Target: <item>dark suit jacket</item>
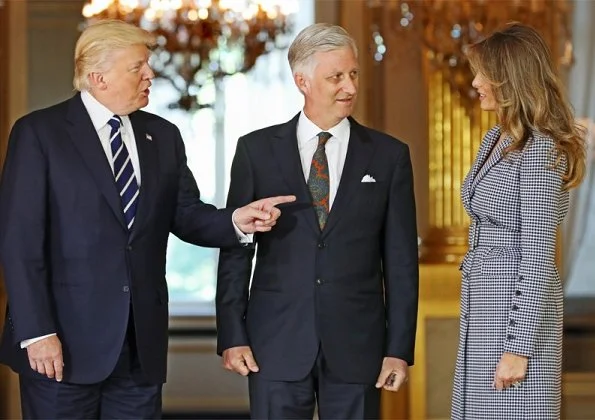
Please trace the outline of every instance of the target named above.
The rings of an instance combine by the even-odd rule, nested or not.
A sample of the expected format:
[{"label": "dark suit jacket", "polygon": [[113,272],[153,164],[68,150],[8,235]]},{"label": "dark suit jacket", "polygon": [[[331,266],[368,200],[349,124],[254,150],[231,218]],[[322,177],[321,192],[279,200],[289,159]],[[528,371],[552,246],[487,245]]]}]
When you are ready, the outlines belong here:
[{"label": "dark suit jacket", "polygon": [[[289,122],[254,132],[239,140],[232,170],[228,205],[241,205],[261,197],[280,194],[295,194],[298,202],[285,206],[275,228],[265,235],[257,235],[257,254],[249,299],[248,290],[254,249],[221,249],[219,261],[217,299],[218,351],[241,345],[251,345],[262,376],[271,380],[293,381],[304,378],[313,367],[320,345],[331,372],[348,382],[373,383],[379,373],[384,356],[400,357],[412,365],[417,313],[418,283],[417,236],[411,162],[407,146],[394,138],[362,126],[352,119],[348,151],[338,190],[324,232],[320,231],[302,169],[297,144],[296,129],[298,115]],[[376,179],[374,183],[360,182],[366,174]]]},{"label": "dark suit jacket", "polygon": [[152,383],[165,382],[168,315],[168,294],[165,276],[166,245],[170,231],[186,241],[205,246],[233,246],[238,243],[231,220],[231,210],[219,210],[200,201],[199,190],[187,165],[183,143],[179,131],[174,125],[155,115],[140,111],[130,115],[138,150],[142,180],[136,218],[131,233],[125,227],[122,209],[112,172],[90,118],[78,94],[69,100],[30,114],[17,121],[11,133],[7,157],[0,186],[0,259],[4,269],[9,305],[0,354],[0,360],[20,373],[36,375],[29,367],[25,351],[18,344],[23,340],[56,332],[62,342],[65,367],[64,381],[78,383],[91,383],[103,380],[111,373],[118,358],[126,332],[131,301],[134,313],[138,353],[144,373]]}]

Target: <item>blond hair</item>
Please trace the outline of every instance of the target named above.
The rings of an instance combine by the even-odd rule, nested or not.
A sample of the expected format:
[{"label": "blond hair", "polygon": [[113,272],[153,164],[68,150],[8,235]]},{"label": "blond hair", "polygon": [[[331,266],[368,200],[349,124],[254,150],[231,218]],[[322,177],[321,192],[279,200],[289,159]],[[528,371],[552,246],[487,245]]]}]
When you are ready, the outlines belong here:
[{"label": "blond hair", "polygon": [[317,52],[327,52],[347,47],[351,48],[356,58],[358,53],[355,41],[343,27],[326,23],[317,23],[304,28],[296,37],[289,48],[288,55],[289,64],[293,74],[301,72],[311,75],[315,64],[313,57]]},{"label": "blond hair", "polygon": [[586,168],[585,129],[575,121],[573,110],[564,93],[561,81],[557,73],[548,47],[537,31],[530,27],[517,23],[511,23],[501,30],[495,32],[487,38],[469,47],[466,52],[471,68],[475,74],[480,73],[491,86],[498,106],[497,112],[501,127],[501,131],[511,135],[514,141],[507,151],[520,150],[524,147],[533,130],[547,135],[553,139],[555,144],[556,166],[565,158],[567,162],[567,168],[564,178],[564,187],[568,189],[578,186],[584,177]]},{"label": "blond hair", "polygon": [[80,36],[75,46],[74,65],[74,73],[73,84],[75,89],[79,91],[90,89],[88,75],[93,72],[105,71],[113,52],[119,50],[135,45],[145,45],[149,47],[155,46],[155,37],[147,31],[128,23],[119,20],[111,19],[101,20],[87,27]]}]

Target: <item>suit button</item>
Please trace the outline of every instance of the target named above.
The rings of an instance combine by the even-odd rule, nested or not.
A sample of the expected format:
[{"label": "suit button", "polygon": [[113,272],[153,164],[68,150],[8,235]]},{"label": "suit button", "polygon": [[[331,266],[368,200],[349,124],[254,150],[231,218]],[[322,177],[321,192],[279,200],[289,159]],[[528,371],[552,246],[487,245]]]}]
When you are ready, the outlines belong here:
[{"label": "suit button", "polygon": [[512,310],[514,311],[518,311],[519,308],[516,304],[512,306]]},{"label": "suit button", "polygon": [[520,290],[516,290],[515,293],[516,296],[520,296],[522,294]]},{"label": "suit button", "polygon": [[508,334],[507,336],[507,340],[514,340],[515,338],[515,336],[511,334]]},{"label": "suit button", "polygon": [[323,242],[319,242],[317,246],[318,246],[319,249],[322,249],[326,247],[326,244]]},{"label": "suit button", "polygon": [[131,245],[129,245],[125,248],[129,251],[131,251],[133,249]]},{"label": "suit button", "polygon": [[129,286],[125,286],[127,285],[123,286],[122,291],[126,293],[130,292],[129,291]]},{"label": "suit button", "polygon": [[517,325],[516,324],[515,320],[511,319],[509,322],[509,326],[513,327]]},{"label": "suit button", "polygon": [[316,283],[317,285],[321,285],[323,284],[323,280],[319,278],[317,280],[316,278]]}]

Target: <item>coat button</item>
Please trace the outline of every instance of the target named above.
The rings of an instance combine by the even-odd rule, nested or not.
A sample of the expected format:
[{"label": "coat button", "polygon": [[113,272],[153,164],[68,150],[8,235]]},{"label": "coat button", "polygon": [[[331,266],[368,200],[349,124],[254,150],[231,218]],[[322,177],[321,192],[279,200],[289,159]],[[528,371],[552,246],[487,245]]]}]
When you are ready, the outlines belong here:
[{"label": "coat button", "polygon": [[123,286],[122,291],[126,293],[130,292],[129,291],[129,286],[125,286],[127,285]]},{"label": "coat button", "polygon": [[519,308],[515,303],[512,307],[513,312],[514,311],[518,311]]},{"label": "coat button", "polygon": [[515,336],[511,334],[508,334],[507,336],[507,340],[514,340],[515,338]]},{"label": "coat button", "polygon": [[513,326],[512,327],[516,326],[516,321],[512,319],[509,321],[509,326]]},{"label": "coat button", "polygon": [[323,281],[323,280],[319,278],[317,279],[316,280],[316,284],[318,285],[322,285]]},{"label": "coat button", "polygon": [[516,290],[515,293],[516,296],[520,296],[522,294],[520,290]]},{"label": "coat button", "polygon": [[131,245],[129,245],[125,248],[129,251],[131,251],[133,249]]},{"label": "coat button", "polygon": [[317,245],[318,248],[321,249],[325,248],[326,246],[327,245],[323,242],[319,242]]}]

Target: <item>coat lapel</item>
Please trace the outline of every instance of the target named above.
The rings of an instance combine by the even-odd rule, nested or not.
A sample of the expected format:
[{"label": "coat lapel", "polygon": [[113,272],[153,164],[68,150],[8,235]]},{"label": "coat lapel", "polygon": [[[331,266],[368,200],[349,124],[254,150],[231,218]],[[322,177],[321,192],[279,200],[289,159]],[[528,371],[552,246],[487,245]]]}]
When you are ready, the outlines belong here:
[{"label": "coat lapel", "polygon": [[[278,161],[279,170],[291,193],[295,195],[297,203],[313,203],[304,176],[298,148],[297,131],[297,124],[299,117],[298,113],[292,120],[282,125],[272,142],[272,151],[277,163]],[[315,212],[312,205],[311,211],[299,213],[306,215],[307,222],[316,232],[320,232]]]},{"label": "coat lapel", "polygon": [[361,183],[361,179],[365,174],[375,149],[374,144],[369,136],[357,122],[353,118],[349,118],[351,126],[349,142],[346,157],[337,193],[332,205],[328,220],[324,230],[322,234],[326,235],[334,228],[342,215],[347,211],[353,195]]},{"label": "coat lapel", "polygon": [[503,151],[511,142],[510,136],[504,139],[498,144],[497,144],[501,134],[498,128],[497,132],[490,131],[486,137],[491,134],[492,134],[486,142],[485,141],[486,146],[481,159],[478,158],[476,173],[473,179],[471,187],[471,196],[472,196],[479,182],[490,170],[494,166],[503,158]]},{"label": "coat lapel", "polygon": [[132,240],[142,231],[143,227],[149,219],[150,211],[152,207],[151,198],[155,196],[154,189],[157,184],[158,168],[158,160],[157,149],[155,141],[158,141],[156,135],[147,131],[145,120],[140,112],[135,112],[129,115],[133,129],[135,140],[137,147],[141,176],[141,183],[139,193],[137,211],[131,233],[130,240]]},{"label": "coat lapel", "polygon": [[67,118],[69,122],[68,131],[71,139],[75,147],[94,178],[97,185],[117,219],[125,230],[126,227],[119,195],[116,186],[113,173],[108,162],[96,131],[88,114],[83,104],[79,94],[70,99]]}]

